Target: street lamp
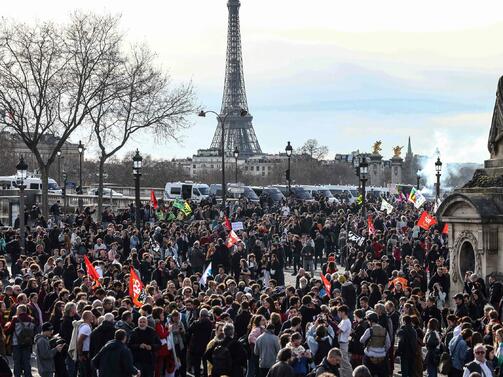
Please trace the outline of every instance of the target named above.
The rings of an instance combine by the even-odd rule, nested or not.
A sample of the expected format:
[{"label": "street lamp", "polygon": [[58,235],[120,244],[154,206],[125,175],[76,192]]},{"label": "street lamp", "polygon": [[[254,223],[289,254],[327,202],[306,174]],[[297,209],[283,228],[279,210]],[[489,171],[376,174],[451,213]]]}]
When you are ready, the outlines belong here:
[{"label": "street lamp", "polygon": [[238,163],[239,151],[236,145],[233,153],[235,160],[235,183],[239,182],[238,181]]},{"label": "street lamp", "polygon": [[141,207],[140,198],[140,179],[142,166],[142,162],[143,158],[139,153],[138,148],[133,158],[133,174],[135,178],[135,215],[136,227],[140,230],[140,205]]},{"label": "street lamp", "polygon": [[19,216],[20,238],[20,245],[23,249],[25,245],[25,223],[24,206],[25,208],[24,199],[24,181],[26,180],[28,167],[24,159],[21,155],[19,162],[16,166],[17,174],[17,178],[20,182],[19,187],[20,192],[19,201]]},{"label": "street lamp", "polygon": [[420,188],[420,177],[418,173],[416,176],[417,183],[416,181],[416,189],[419,190]]},{"label": "street lamp", "polygon": [[[226,213],[226,192],[225,169],[225,122],[229,116],[235,114],[235,111],[230,110],[225,114],[220,114],[214,111],[210,110],[205,111],[201,110],[198,114],[199,117],[206,117],[206,114],[211,113],[215,115],[218,121],[221,126],[221,151],[220,151],[222,159],[221,161],[222,169],[222,205],[224,213]],[[242,109],[238,112],[241,117],[245,117],[248,113],[246,109]]]},{"label": "street lamp", "polygon": [[359,166],[359,170],[360,178],[362,186],[362,214],[365,219],[366,211],[366,185],[368,170],[368,163],[365,157],[364,157],[360,163]]},{"label": "street lamp", "polygon": [[66,217],[67,199],[66,191],[67,183],[67,175],[66,171],[63,171],[62,175],[63,181],[62,196],[63,194],[63,212],[65,219]]},{"label": "street lamp", "polygon": [[288,141],[285,150],[288,160],[288,167],[286,173],[286,178],[288,185],[288,192],[290,196],[291,194],[291,158],[293,151],[293,149],[290,143],[290,141]]},{"label": "street lamp", "polygon": [[[84,146],[79,139],[78,149],[79,157],[79,187],[77,191],[78,196],[83,194],[82,169],[83,157],[83,155],[84,150],[85,150]],[[79,210],[82,211],[83,207],[83,201],[81,197],[79,197],[78,202]]]},{"label": "street lamp", "polygon": [[440,199],[440,180],[442,167],[442,163],[439,156],[438,155],[437,160],[435,163],[436,176],[437,180],[436,189],[436,196],[437,200]]},{"label": "street lamp", "polygon": [[58,184],[61,184],[61,162],[62,154],[61,150],[59,150],[57,151],[58,163]]},{"label": "street lamp", "polygon": [[353,166],[355,170],[355,174],[358,178],[358,190],[359,192],[361,188],[360,173],[360,159],[358,155],[357,155],[353,157]]}]

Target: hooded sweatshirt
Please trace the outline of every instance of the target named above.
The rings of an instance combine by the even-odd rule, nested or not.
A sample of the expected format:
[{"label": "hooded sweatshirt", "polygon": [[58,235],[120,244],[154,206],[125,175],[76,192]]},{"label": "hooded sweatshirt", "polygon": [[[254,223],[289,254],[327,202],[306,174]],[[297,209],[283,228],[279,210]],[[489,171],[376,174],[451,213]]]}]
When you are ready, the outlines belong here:
[{"label": "hooded sweatshirt", "polygon": [[37,361],[37,366],[39,374],[54,372],[55,368],[54,357],[58,352],[56,348],[51,349],[48,337],[42,334],[35,335],[35,343],[36,347],[35,350]]}]

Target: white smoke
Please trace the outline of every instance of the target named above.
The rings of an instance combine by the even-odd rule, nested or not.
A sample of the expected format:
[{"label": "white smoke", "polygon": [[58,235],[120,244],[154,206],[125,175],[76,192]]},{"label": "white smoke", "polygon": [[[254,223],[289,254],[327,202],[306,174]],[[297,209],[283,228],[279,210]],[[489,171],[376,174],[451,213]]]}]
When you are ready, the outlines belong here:
[{"label": "white smoke", "polygon": [[[451,177],[459,175],[457,166],[451,163],[458,162],[465,162],[470,161],[470,157],[474,155],[475,150],[479,155],[481,151],[486,150],[486,137],[484,135],[474,140],[471,144],[460,143],[459,139],[447,136],[445,132],[439,130],[435,131],[431,140],[430,147],[426,154],[427,158],[420,161],[420,170],[417,172],[421,179],[420,185],[422,193],[428,195],[435,195],[436,189],[436,174],[435,163],[439,156],[442,163],[442,167],[440,181],[440,186],[442,191],[446,189],[453,189],[450,187],[446,187],[446,183]],[[475,161],[481,164],[482,161]]]}]

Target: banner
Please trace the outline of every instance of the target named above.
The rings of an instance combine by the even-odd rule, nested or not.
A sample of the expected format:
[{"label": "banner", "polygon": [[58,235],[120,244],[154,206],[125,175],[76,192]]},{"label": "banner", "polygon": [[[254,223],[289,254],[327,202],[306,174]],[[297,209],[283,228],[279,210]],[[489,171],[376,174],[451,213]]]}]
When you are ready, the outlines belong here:
[{"label": "banner", "polygon": [[229,248],[236,244],[240,239],[237,235],[232,229],[229,235],[229,238],[228,238],[226,246]]},{"label": "banner", "polygon": [[135,306],[140,307],[143,305],[146,299],[147,295],[144,289],[142,282],[137,275],[132,266],[130,269],[129,293],[129,294]]},{"label": "banner", "polygon": [[441,198],[436,199],[435,202],[433,212],[436,213],[442,202],[440,199]]},{"label": "banner", "polygon": [[427,211],[423,211],[417,223],[418,226],[425,230],[428,230],[429,228],[437,223],[435,217],[431,216]]},{"label": "banner", "polygon": [[365,237],[359,236],[354,233],[351,231],[349,231],[348,234],[348,240],[356,243],[360,246],[364,243],[365,239]]},{"label": "banner", "polygon": [[243,230],[244,228],[244,226],[242,222],[233,222],[232,225],[232,230],[234,231]]},{"label": "banner", "polygon": [[182,199],[175,199],[173,203],[173,207],[180,209],[180,210],[183,209],[184,204],[185,204]]},{"label": "banner", "polygon": [[211,276],[212,274],[212,264],[211,261],[205,270],[199,281],[199,284],[205,286],[207,281],[208,276]]},{"label": "banner", "polygon": [[422,193],[414,188],[412,188],[409,195],[408,200],[408,201],[413,203],[415,207],[415,208],[419,209],[426,201],[426,199],[422,194]]},{"label": "banner", "polygon": [[388,202],[384,199],[382,199],[381,210],[382,211],[387,211],[385,212],[389,215],[392,212],[394,208],[393,205]]},{"label": "banner", "polygon": [[326,292],[329,297],[331,297],[331,285],[330,283],[323,273],[320,272],[321,279],[324,286]]},{"label": "banner", "polygon": [[150,201],[154,209],[157,209],[158,207],[158,202],[155,195],[154,190],[151,190]]},{"label": "banner", "polygon": [[99,279],[100,277],[99,275],[90,261],[86,255],[84,255],[84,261],[86,266],[87,274],[90,278],[91,277],[97,286],[101,286],[100,285]]},{"label": "banner", "polygon": [[188,202],[186,201],[185,201],[182,209],[180,210],[187,216],[189,216],[192,212],[192,210]]}]

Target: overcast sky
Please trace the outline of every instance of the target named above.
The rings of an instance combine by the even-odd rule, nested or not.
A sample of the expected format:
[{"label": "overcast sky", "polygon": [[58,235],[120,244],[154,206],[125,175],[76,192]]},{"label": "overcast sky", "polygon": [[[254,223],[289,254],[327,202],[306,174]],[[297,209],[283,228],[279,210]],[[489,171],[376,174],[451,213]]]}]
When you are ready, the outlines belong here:
[{"label": "overcast sky", "polygon": [[[412,1],[259,0],[241,0],[241,25],[245,78],[250,112],[254,117],[254,127],[263,151],[271,154],[283,150],[288,139],[295,148],[310,138],[315,138],[329,147],[331,155],[355,150],[368,151],[375,140],[383,139],[383,156],[391,157],[393,145],[405,145],[410,134],[415,153],[430,154],[438,147],[444,161],[467,161],[480,162],[488,158],[487,141],[498,79],[503,73],[503,1]],[[64,0],[22,0],[1,3],[3,16],[31,22],[49,19],[64,21],[75,9],[121,14],[123,27],[130,40],[145,42],[159,55],[159,61],[177,81],[193,81],[201,105],[208,109],[219,110],[222,96],[225,62],[227,23],[226,0]],[[162,158],[191,156],[197,149],[209,147],[216,125],[213,118],[202,119],[194,116],[192,128],[184,132],[182,144],[171,143],[156,147],[147,139],[135,140],[143,151]],[[137,147],[132,143],[127,149]]]}]

